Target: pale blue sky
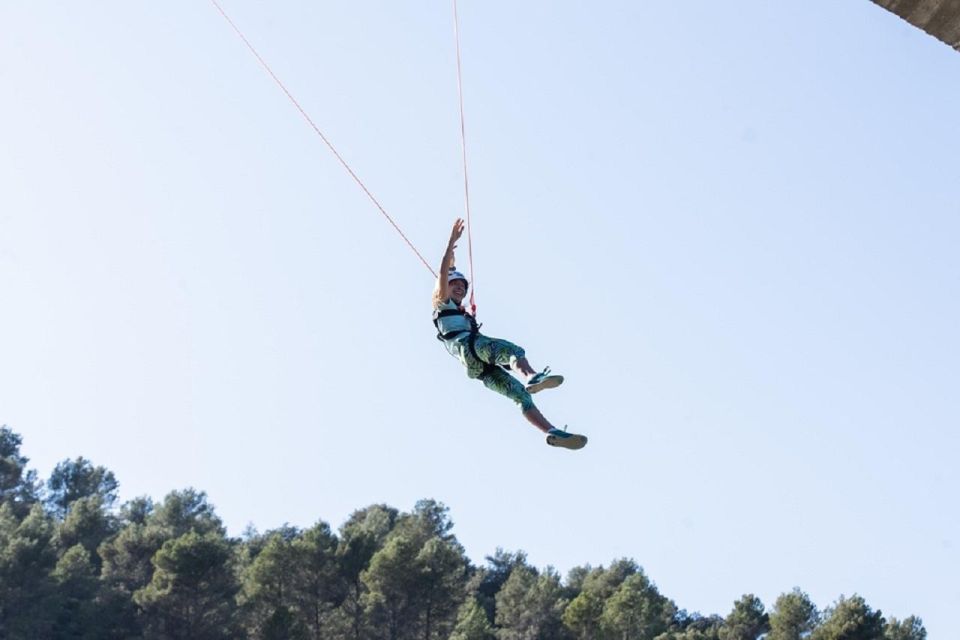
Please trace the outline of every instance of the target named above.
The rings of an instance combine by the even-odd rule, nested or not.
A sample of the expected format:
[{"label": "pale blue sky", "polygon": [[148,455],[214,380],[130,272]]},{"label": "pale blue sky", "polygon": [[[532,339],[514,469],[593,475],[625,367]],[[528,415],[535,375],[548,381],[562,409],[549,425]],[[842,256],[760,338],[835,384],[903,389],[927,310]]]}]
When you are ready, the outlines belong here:
[{"label": "pale blue sky", "polygon": [[[537,397],[544,414],[592,438],[581,453],[550,449],[510,403],[468,379],[436,341],[429,320],[430,275],[350,179],[209,2],[105,2],[11,2],[0,4],[0,150],[0,420],[24,436],[24,450],[43,477],[62,459],[83,455],[117,473],[123,499],[191,486],[207,491],[231,533],[325,520],[337,527],[352,510],[379,501],[409,510],[418,498],[433,497],[449,505],[457,534],[476,563],[499,547],[527,550],[532,563],[560,568],[633,556],[680,607],[723,615],[745,591],[771,605],[778,594],[800,585],[822,607],[856,591],[889,616],[921,615],[933,638],[949,637],[959,597],[960,337],[960,208],[956,151],[960,146],[960,55],[865,0],[714,3],[460,1],[479,311],[487,332],[525,345],[534,363],[567,375],[564,387]],[[223,2],[225,8],[426,257],[438,264],[452,219],[463,212],[452,19],[448,2]]]}]

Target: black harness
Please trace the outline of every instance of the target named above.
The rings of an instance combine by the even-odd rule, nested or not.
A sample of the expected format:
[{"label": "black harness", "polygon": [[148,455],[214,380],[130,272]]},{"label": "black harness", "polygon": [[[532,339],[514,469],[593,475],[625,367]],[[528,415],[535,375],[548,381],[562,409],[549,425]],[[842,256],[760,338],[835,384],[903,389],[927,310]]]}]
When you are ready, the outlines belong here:
[{"label": "black harness", "polygon": [[[440,318],[455,316],[461,316],[466,318],[470,325],[469,335],[467,339],[468,348],[471,355],[475,360],[483,364],[483,370],[478,378],[482,380],[492,372],[497,369],[497,365],[485,361],[478,355],[475,345],[476,338],[482,325],[476,321],[475,317],[461,308],[455,309],[436,310],[433,315],[433,323],[438,332],[436,338],[444,342],[463,332],[464,331],[453,331],[445,333],[441,333],[439,323]],[[504,369],[509,370],[509,366],[501,365]]]}]

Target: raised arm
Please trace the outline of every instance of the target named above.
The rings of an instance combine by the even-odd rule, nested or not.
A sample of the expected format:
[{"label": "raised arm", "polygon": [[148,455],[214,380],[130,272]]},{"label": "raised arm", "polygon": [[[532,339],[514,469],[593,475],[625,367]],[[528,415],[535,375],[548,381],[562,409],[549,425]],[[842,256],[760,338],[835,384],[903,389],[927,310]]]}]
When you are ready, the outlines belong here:
[{"label": "raised arm", "polygon": [[449,292],[447,278],[449,270],[455,266],[455,255],[456,243],[461,236],[464,230],[464,221],[458,217],[453,226],[448,244],[442,260],[438,274],[437,284],[434,293],[434,299],[435,303],[446,301],[449,297]]}]

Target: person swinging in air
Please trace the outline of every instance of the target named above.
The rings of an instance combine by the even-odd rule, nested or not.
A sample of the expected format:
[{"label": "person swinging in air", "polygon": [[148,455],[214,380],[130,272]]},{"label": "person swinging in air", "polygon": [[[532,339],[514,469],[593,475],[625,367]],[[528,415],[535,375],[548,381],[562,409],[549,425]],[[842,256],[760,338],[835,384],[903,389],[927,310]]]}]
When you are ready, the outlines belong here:
[{"label": "person swinging in air", "polygon": [[[461,306],[469,286],[467,278],[455,268],[454,251],[464,229],[464,221],[458,218],[454,224],[440,267],[439,274],[433,296],[433,322],[438,331],[437,338],[442,341],[450,354],[459,359],[466,368],[468,377],[481,380],[486,387],[511,399],[519,405],[523,415],[528,421],[547,435],[546,444],[571,449],[580,449],[586,445],[587,437],[555,428],[534,405],[531,395],[545,389],[554,388],[563,383],[563,376],[551,374],[548,366],[541,372],[535,371],[526,358],[524,349],[510,342],[482,335],[474,317]],[[513,372],[526,377],[526,385],[522,384],[508,372]]]}]

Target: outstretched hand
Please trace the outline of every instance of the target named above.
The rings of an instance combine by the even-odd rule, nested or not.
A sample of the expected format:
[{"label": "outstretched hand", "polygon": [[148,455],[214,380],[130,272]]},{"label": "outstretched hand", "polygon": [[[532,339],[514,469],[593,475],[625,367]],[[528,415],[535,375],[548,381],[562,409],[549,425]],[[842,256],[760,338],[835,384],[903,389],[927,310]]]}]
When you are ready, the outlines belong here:
[{"label": "outstretched hand", "polygon": [[463,233],[465,226],[463,219],[457,218],[453,226],[448,244],[447,252],[448,250],[451,254],[456,247],[456,242],[459,240]]},{"label": "outstretched hand", "polygon": [[461,237],[465,228],[465,224],[462,218],[457,218],[454,223],[446,250],[439,269],[434,297],[435,306],[436,305],[446,300],[450,297],[448,280],[449,272],[455,268],[455,259],[454,252],[456,248],[456,244]]}]

